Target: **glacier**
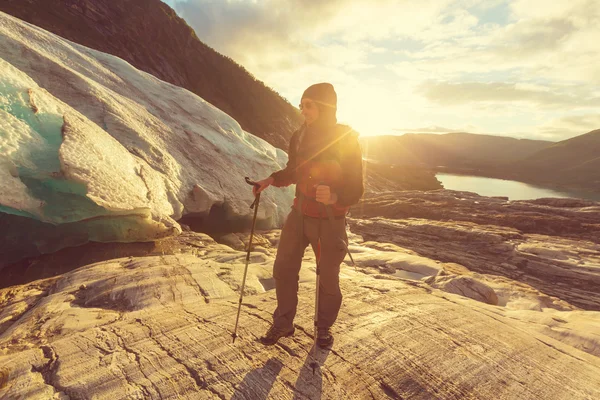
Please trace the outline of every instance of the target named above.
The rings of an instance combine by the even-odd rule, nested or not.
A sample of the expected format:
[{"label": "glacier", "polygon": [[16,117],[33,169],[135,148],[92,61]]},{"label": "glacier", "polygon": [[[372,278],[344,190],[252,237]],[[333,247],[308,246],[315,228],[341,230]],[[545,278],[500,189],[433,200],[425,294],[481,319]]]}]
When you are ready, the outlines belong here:
[{"label": "glacier", "polygon": [[[250,206],[254,198],[244,176],[260,179],[285,166],[288,154],[240,128],[233,118],[187,90],[165,82],[135,68],[121,59],[71,42],[37,27],[0,12],[0,239],[0,267],[21,258],[50,252],[89,241],[112,242],[148,241],[180,233],[181,228],[177,221],[186,215],[205,216],[215,207],[221,208],[227,220],[250,219]],[[279,227],[289,211],[293,196],[293,188],[264,191],[257,218],[265,229]]]}]

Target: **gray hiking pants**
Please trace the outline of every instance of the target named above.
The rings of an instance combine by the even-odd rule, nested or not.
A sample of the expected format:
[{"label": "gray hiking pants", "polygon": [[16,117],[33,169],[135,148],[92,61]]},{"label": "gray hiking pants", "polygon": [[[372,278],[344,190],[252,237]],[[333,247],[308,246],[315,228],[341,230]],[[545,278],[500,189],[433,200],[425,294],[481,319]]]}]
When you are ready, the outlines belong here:
[{"label": "gray hiking pants", "polygon": [[294,208],[288,216],[282,230],[273,270],[276,287],[277,307],[273,315],[274,326],[287,330],[292,328],[298,302],[298,291],[299,273],[305,249],[310,244],[318,255],[319,225],[321,223],[321,240],[320,277],[318,321],[318,327],[331,327],[336,320],[342,301],[342,296],[339,284],[339,278],[340,266],[346,255],[346,250],[344,244],[347,240],[345,225],[345,218],[339,218],[334,220],[313,218],[305,216],[301,217]]}]

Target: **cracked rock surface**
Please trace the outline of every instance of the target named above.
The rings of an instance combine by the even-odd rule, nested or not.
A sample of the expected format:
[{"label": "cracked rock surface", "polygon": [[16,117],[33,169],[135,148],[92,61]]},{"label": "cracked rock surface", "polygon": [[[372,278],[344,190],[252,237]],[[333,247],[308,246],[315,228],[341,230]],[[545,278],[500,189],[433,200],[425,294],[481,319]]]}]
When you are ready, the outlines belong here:
[{"label": "cracked rock surface", "polygon": [[[312,374],[311,359],[314,294],[314,255],[307,249],[300,277],[299,303],[295,335],[267,348],[256,340],[268,329],[275,301],[271,272],[279,231],[262,232],[251,256],[236,342],[232,338],[246,253],[216,242],[208,236],[191,232],[170,239],[172,246],[163,246],[163,255],[124,257],[90,264],[64,274],[0,290],[0,398],[55,399],[320,399],[364,398],[369,399],[516,399],[591,399],[600,398],[600,313],[585,310],[563,299],[546,294],[530,285],[502,276],[472,271],[465,264],[436,260],[390,242],[367,241],[355,234],[349,235],[356,266],[344,265],[340,276],[344,300],[338,321],[334,327],[335,342],[332,350],[318,350],[319,368]],[[599,255],[588,250],[578,255],[589,263]],[[361,230],[370,229],[366,221],[352,223]],[[496,248],[505,239],[497,232]],[[247,238],[237,235],[240,242],[247,243]]]},{"label": "cracked rock surface", "polygon": [[362,235],[366,240],[395,244],[436,261],[459,264],[474,272],[501,276],[528,284],[545,293],[559,298],[584,309],[600,311],[600,203],[574,199],[541,199],[526,201],[511,201],[478,195],[474,193],[445,190],[428,192],[407,191],[372,194],[351,210],[354,216],[368,218],[351,220],[352,231]]}]

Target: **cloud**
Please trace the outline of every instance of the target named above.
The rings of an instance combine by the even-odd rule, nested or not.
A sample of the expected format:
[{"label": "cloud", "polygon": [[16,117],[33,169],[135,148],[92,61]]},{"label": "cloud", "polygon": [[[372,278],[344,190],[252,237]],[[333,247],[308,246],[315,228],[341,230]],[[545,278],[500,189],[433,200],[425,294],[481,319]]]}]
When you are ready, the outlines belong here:
[{"label": "cloud", "polygon": [[433,34],[426,32],[415,32],[414,36],[423,44],[423,48],[406,50],[401,53],[409,60],[400,60],[391,64],[391,69],[397,71],[400,76],[405,75],[407,69],[417,70],[421,79],[472,81],[474,74],[504,73],[504,82],[527,82],[540,79],[592,85],[600,85],[600,53],[597,48],[600,37],[600,2],[585,0],[555,0],[551,2],[535,0],[520,1],[515,0],[510,3],[510,22],[503,26],[496,24],[463,24],[463,30],[458,33],[439,23],[432,26]]},{"label": "cloud", "polygon": [[[579,114],[592,113],[600,104],[600,53],[596,50],[600,37],[600,0],[420,0],[335,0],[331,1],[309,0],[167,0],[196,31],[200,39],[220,52],[232,58],[295,104],[306,87],[315,82],[326,81],[333,83],[338,93],[340,118],[367,133],[392,133],[397,126],[477,126],[477,132],[548,134],[555,135],[561,133],[543,122]],[[572,132],[578,128],[572,127],[561,132]]]},{"label": "cloud", "polygon": [[417,91],[431,101],[443,105],[453,105],[469,103],[498,102],[528,102],[543,107],[563,108],[567,106],[571,108],[588,108],[600,106],[600,97],[592,95],[585,87],[570,87],[546,86],[499,82],[491,83],[470,82],[462,83],[436,82],[425,82]]},{"label": "cloud", "polygon": [[298,63],[309,64],[318,62],[318,47],[312,44],[297,32],[297,24],[292,23],[294,4],[284,2],[278,7],[271,1],[260,2],[234,1],[189,0],[175,2],[175,9],[195,31],[200,39],[220,52],[229,56],[252,71],[259,69],[289,69]]},{"label": "cloud", "polygon": [[[411,0],[338,0],[329,1],[309,0],[272,0],[256,1],[234,0],[224,1],[202,0],[170,0],[176,10],[194,29],[201,40],[245,66],[252,72],[290,67],[294,65],[336,60],[334,56],[322,50],[335,42],[346,47],[350,43],[354,46],[366,41],[411,35],[436,24],[442,11],[455,0],[423,0],[417,3]],[[470,16],[457,10],[450,23],[444,25],[455,31],[461,31],[460,25]],[[471,18],[469,24],[477,23]]]},{"label": "cloud", "polygon": [[556,0],[549,2],[546,0],[513,0],[511,3],[511,9],[513,14],[513,18],[520,19],[542,19],[565,18],[582,18],[589,21],[598,16],[600,12],[600,8],[596,0]]},{"label": "cloud", "polygon": [[539,137],[546,138],[549,140],[564,140],[587,133],[593,130],[600,129],[600,113],[591,113],[593,114],[572,115],[555,119],[550,121],[538,128],[536,133]]},{"label": "cloud", "polygon": [[501,55],[515,57],[530,57],[535,56],[539,53],[559,50],[563,45],[563,41],[566,41],[572,35],[578,32],[578,28],[573,20],[562,18],[548,20],[536,19],[532,21],[524,21],[509,26],[495,38],[491,45],[498,48]]}]

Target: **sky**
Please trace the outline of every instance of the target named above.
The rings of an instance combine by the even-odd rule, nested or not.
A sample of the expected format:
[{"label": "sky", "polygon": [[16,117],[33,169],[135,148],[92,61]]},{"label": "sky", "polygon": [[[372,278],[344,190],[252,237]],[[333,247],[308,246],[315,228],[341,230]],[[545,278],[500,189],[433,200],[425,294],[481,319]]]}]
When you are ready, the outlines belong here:
[{"label": "sky", "polygon": [[333,84],[338,95],[338,121],[349,124],[362,135],[379,135],[425,132],[441,133],[457,131],[556,141],[563,140],[600,128],[600,0],[226,0],[164,0],[194,29],[201,40],[219,52],[230,57],[294,105],[299,103],[303,90],[313,83],[328,82]]}]

